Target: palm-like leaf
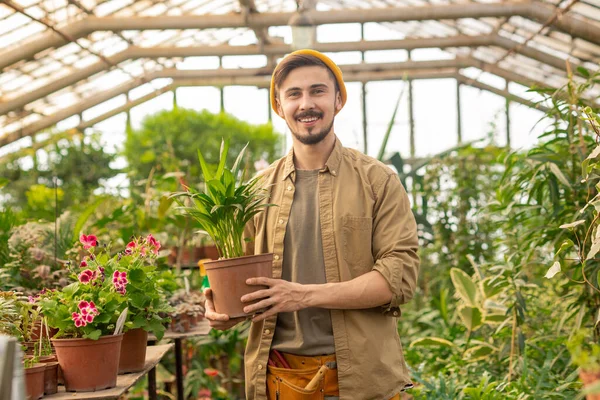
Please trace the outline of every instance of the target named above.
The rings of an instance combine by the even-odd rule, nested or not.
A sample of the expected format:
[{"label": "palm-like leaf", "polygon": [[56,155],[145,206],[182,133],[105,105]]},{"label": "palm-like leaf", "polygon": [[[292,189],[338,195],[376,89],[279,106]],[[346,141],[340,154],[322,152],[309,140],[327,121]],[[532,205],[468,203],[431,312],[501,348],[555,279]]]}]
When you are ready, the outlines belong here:
[{"label": "palm-like leaf", "polygon": [[[203,229],[214,241],[221,257],[228,258],[238,257],[244,255],[243,240],[243,233],[245,225],[257,214],[273,204],[266,204],[268,193],[260,184],[260,180],[256,178],[246,182],[237,181],[240,167],[247,145],[243,149],[237,157],[234,166],[231,170],[226,167],[226,160],[229,149],[229,140],[224,140],[221,145],[220,160],[216,172],[213,176],[200,151],[197,151],[204,179],[204,193],[198,192],[191,188],[186,192],[173,193],[170,197],[175,198],[180,205],[182,210],[200,223]],[[190,198],[192,206],[186,206],[178,199],[182,197]]]}]

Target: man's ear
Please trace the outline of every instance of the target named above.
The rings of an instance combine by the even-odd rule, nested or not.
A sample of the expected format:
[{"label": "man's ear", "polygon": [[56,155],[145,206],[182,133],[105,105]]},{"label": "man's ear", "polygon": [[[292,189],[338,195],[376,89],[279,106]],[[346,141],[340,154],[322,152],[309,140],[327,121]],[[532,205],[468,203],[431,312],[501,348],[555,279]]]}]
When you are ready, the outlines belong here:
[{"label": "man's ear", "polygon": [[284,114],[283,111],[279,98],[275,98],[277,99],[275,100],[277,109],[276,111],[278,115],[282,118],[284,118]]},{"label": "man's ear", "polygon": [[336,91],[336,95],[335,108],[336,112],[338,112],[341,110],[342,106],[341,92],[340,94],[339,90],[337,93]]}]

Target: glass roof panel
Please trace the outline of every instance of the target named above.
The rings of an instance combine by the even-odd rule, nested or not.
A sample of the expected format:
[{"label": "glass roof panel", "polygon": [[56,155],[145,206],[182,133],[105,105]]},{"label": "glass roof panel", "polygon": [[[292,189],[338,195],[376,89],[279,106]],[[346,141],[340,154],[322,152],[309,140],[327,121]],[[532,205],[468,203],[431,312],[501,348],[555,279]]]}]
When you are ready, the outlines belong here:
[{"label": "glass roof panel", "polygon": [[[122,53],[131,45],[147,48],[162,46],[188,47],[224,45],[244,47],[258,43],[256,33],[251,27],[237,28],[225,26],[221,28],[203,29],[128,30],[119,32],[99,31],[74,37],[76,41],[49,48],[40,47],[29,56],[3,67],[0,74],[0,105],[52,83],[58,83],[75,73],[95,65],[102,67],[102,57],[109,57]],[[20,53],[30,45],[58,36],[51,29],[27,16],[38,18],[61,32],[72,23],[92,17],[159,18],[163,15],[230,15],[235,18],[243,8],[239,0],[77,0],[12,0],[16,8],[0,3],[0,60],[14,50]],[[455,20],[404,21],[364,24],[365,40],[399,40],[403,38],[431,38],[464,35],[476,36],[497,34],[518,43],[528,42],[527,47],[552,57],[582,64],[591,69],[597,68],[600,57],[600,44],[573,37],[556,29],[545,29],[539,32],[542,24],[521,16],[506,18],[463,18]],[[119,60],[119,64],[104,63],[104,70],[62,87],[4,115],[0,115],[0,135],[25,126],[33,121],[61,110],[136,78],[165,68],[198,69],[193,57],[171,57],[167,53],[155,55],[156,59]],[[496,47],[490,46],[449,48],[437,51],[432,57],[439,60],[452,58],[458,55],[467,56],[492,64],[503,58],[498,66],[553,85],[560,85],[564,80],[565,72],[528,57],[518,54],[519,50]],[[346,9],[350,12],[360,9],[398,7],[432,7],[436,5],[485,3],[502,4],[497,0],[470,1],[466,0],[315,0],[316,9],[321,11]],[[600,0],[581,0],[570,9],[569,13],[598,28],[600,24]],[[257,12],[293,12],[297,7],[296,0],[253,0]],[[290,27],[280,26],[265,29],[275,41],[291,42]],[[263,65],[268,57],[254,56],[247,58],[256,62],[239,64],[240,67]],[[359,23],[353,35],[345,35],[338,40],[347,42],[360,40]],[[319,32],[339,30],[343,25],[320,26]],[[227,66],[236,66],[236,56],[224,59]],[[558,0],[544,0],[548,4],[565,6],[565,2]],[[323,36],[323,41],[338,41]],[[351,62],[362,62],[360,56]]]}]

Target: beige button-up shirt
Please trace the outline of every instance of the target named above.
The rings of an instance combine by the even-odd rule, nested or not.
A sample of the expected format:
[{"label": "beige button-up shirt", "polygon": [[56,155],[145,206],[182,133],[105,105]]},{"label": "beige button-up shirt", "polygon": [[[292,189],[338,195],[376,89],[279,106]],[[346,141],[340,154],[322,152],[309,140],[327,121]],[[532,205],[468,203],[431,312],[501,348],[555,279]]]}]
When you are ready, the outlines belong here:
[{"label": "beige button-up shirt", "polygon": [[[341,400],[388,400],[410,383],[409,374],[404,359],[396,323],[400,314],[399,306],[412,298],[417,281],[419,262],[416,224],[407,195],[396,173],[383,164],[352,149],[344,148],[337,137],[335,147],[318,179],[321,230],[327,282],[347,281],[373,270],[378,271],[387,281],[394,296],[390,304],[381,308],[357,310],[331,310]],[[263,173],[265,186],[270,192],[269,202],[277,205],[255,216],[246,228],[245,237],[254,239],[246,244],[246,254],[274,253],[273,278],[281,278],[284,237],[294,195],[294,166],[292,149],[287,156],[275,162]],[[252,324],[245,353],[246,399],[266,399],[266,368],[276,320],[276,315],[264,321]]]}]

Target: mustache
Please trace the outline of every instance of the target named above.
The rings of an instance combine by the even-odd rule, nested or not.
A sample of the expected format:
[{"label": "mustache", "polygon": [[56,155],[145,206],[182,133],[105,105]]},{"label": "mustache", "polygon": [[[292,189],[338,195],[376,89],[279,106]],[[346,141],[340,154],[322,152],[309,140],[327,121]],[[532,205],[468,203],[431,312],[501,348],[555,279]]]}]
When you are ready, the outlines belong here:
[{"label": "mustache", "polygon": [[295,114],[295,119],[307,118],[314,117],[318,118],[322,118],[323,114],[322,112],[312,111],[308,111],[300,113],[296,115]]}]

